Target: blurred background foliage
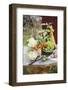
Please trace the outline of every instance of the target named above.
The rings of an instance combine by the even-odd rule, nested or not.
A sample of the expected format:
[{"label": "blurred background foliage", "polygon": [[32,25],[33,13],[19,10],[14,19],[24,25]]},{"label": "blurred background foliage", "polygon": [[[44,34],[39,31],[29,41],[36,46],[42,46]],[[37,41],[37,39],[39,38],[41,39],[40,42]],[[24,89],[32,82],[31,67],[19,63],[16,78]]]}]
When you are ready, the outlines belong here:
[{"label": "blurred background foliage", "polygon": [[27,43],[27,40],[32,36],[33,36],[37,35],[37,31],[43,28],[41,27],[42,17],[41,16],[33,15],[23,15],[23,33],[24,38],[23,42],[24,40],[24,45],[28,44]]}]

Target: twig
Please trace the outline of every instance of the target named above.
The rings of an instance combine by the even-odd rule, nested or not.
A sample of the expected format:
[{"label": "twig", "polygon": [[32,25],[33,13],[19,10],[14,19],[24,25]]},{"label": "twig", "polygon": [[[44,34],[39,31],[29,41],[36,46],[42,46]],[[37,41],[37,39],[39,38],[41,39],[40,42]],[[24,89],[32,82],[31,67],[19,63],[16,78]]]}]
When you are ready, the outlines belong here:
[{"label": "twig", "polygon": [[30,65],[31,65],[35,62],[40,60],[41,58],[42,60],[42,56],[40,59],[38,59],[39,55],[34,61],[29,64]]}]

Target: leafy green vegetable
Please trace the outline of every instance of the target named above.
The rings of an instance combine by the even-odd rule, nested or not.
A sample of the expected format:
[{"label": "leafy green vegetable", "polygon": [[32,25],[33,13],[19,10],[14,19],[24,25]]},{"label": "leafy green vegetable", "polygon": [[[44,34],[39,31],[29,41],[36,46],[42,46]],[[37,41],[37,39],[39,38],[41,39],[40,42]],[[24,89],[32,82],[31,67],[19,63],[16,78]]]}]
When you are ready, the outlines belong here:
[{"label": "leafy green vegetable", "polygon": [[46,52],[52,52],[54,48],[54,45],[52,41],[47,41],[47,46],[43,48],[43,51]]},{"label": "leafy green vegetable", "polygon": [[47,48],[53,49],[54,47],[54,45],[52,41],[47,41]]},{"label": "leafy green vegetable", "polygon": [[49,27],[48,29],[45,29],[46,32],[50,32],[51,31]]}]

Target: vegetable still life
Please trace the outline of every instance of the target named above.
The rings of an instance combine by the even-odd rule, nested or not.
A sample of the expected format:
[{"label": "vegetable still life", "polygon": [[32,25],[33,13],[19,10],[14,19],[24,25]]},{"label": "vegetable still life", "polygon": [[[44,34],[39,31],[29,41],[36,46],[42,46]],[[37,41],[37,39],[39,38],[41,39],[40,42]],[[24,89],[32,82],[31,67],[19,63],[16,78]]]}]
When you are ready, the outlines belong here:
[{"label": "vegetable still life", "polygon": [[[46,22],[47,23],[41,23],[42,20],[41,17],[37,16],[32,16],[33,17],[30,17],[29,19],[27,18],[25,25],[23,26],[28,28],[24,28],[24,39],[25,37],[24,42],[25,47],[24,45],[24,52],[27,51],[27,52],[23,54],[27,55],[24,57],[27,57],[28,60],[24,60],[24,67],[24,71],[26,71],[26,70],[30,72],[30,70],[28,68],[31,68],[29,67],[34,68],[32,67],[36,68],[33,66],[39,67],[37,66],[42,66],[39,64],[42,64],[44,68],[46,65],[49,66],[45,63],[47,62],[51,67],[51,63],[52,65],[53,66],[54,63],[57,68],[56,64],[56,60],[54,60],[55,62],[53,63],[53,60],[52,62],[50,61],[51,57],[53,59],[57,57],[57,52],[56,54],[57,46],[57,45],[55,41],[54,33],[55,31],[53,27],[52,23],[48,22],[50,23]],[[31,18],[32,21],[30,21],[30,19]],[[27,49],[26,51],[25,49],[26,47]],[[26,25],[26,23],[27,23],[29,24]],[[45,26],[45,28],[42,27]],[[27,66],[27,69],[25,69],[26,68]],[[29,33],[28,31],[29,29]],[[25,42],[26,40],[26,44]],[[50,72],[49,70],[48,72]],[[35,71],[34,73],[36,73]],[[57,70],[56,71],[57,73]]]}]

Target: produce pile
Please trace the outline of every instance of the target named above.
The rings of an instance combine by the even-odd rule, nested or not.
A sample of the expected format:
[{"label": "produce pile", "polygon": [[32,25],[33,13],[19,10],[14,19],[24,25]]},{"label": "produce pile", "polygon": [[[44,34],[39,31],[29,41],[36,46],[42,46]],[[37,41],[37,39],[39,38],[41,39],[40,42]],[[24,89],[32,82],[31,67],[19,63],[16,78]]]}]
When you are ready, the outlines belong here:
[{"label": "produce pile", "polygon": [[[53,26],[48,24],[46,29],[38,30],[37,35],[35,36],[30,36],[32,37],[27,40],[27,45],[29,49],[27,53],[28,56],[30,60],[35,60],[38,56],[42,55],[42,51],[45,53],[54,52],[53,51],[56,46],[56,45],[53,33],[54,31]],[[46,55],[47,54],[45,54],[45,55]]]}]

